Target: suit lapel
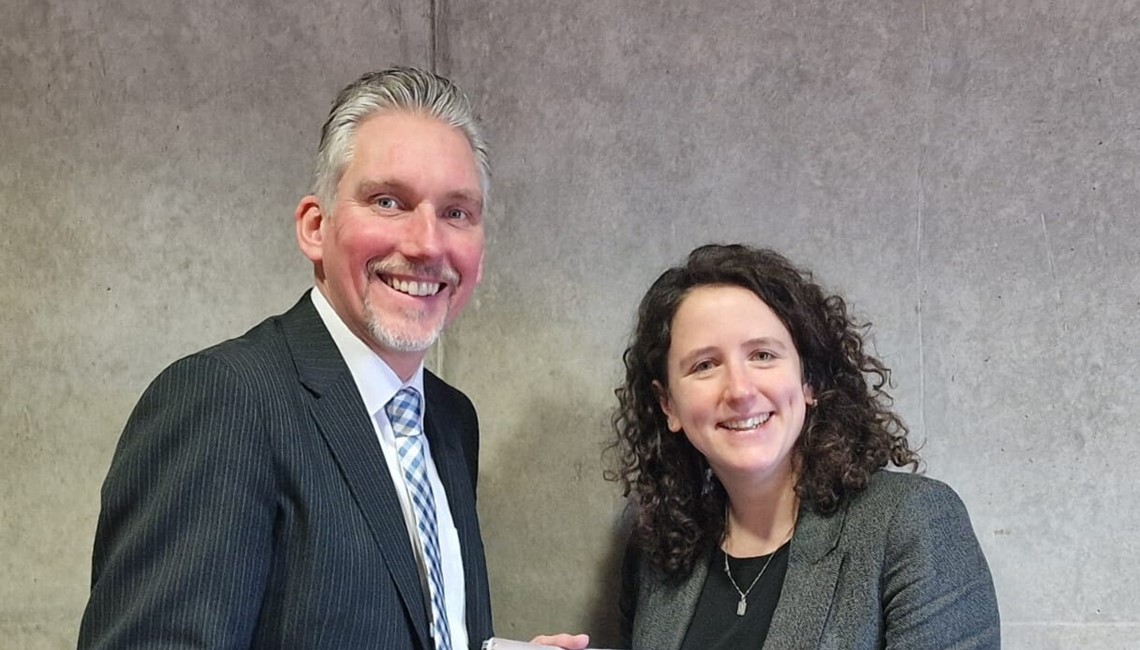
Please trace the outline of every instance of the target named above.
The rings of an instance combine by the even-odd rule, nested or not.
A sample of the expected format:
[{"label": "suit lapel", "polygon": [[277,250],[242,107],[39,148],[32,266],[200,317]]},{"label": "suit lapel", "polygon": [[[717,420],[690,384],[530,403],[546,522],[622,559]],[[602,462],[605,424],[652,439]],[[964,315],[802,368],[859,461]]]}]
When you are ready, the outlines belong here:
[{"label": "suit lapel", "polygon": [[790,550],[788,569],[764,648],[765,650],[818,649],[831,610],[844,554],[837,549],[846,516],[846,508],[830,517],[821,517],[802,507]]},{"label": "suit lapel", "polygon": [[381,551],[380,556],[388,569],[423,647],[431,647],[427,627],[428,613],[417,566],[402,517],[402,509],[371,421],[349,371],[307,295],[282,318],[283,333],[292,354],[301,383],[311,392],[310,411]]},{"label": "suit lapel", "polygon": [[[466,617],[469,634],[475,634],[482,626],[476,624],[485,616],[483,608],[480,604],[480,595],[486,591],[485,572],[480,568],[484,560],[474,495],[460,442],[460,433],[454,430],[454,424],[436,406],[438,400],[432,399],[431,379],[425,374],[425,410],[424,427],[436,469],[447,496],[449,508],[459,539],[465,575]],[[470,639],[474,643],[483,639]]]},{"label": "suit lapel", "polygon": [[[465,542],[463,527],[458,526],[460,521],[467,518],[465,514],[473,511],[474,504],[470,502],[470,495],[473,491],[467,479],[466,468],[462,466],[463,453],[458,443],[458,438],[445,417],[441,417],[433,407],[433,401],[425,394],[425,403],[424,432],[428,439],[428,443],[432,451],[432,460],[446,492],[452,517],[459,528],[461,543]],[[425,380],[425,393],[428,392]]]}]

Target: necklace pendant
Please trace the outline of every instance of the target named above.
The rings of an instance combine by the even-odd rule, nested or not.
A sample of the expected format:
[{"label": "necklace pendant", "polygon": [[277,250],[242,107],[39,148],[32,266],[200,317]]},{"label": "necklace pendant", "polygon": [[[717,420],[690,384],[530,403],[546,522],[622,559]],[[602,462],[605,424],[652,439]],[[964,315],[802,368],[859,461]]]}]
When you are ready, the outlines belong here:
[{"label": "necklace pendant", "polygon": [[746,610],[747,604],[745,598],[741,598],[737,605],[736,612],[736,616],[744,616]]}]

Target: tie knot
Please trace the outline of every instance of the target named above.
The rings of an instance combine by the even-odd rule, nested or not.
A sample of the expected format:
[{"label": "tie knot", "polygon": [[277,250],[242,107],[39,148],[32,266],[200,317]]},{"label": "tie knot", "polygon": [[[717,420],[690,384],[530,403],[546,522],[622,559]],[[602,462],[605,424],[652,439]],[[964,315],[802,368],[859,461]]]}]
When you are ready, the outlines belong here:
[{"label": "tie knot", "polygon": [[385,410],[392,425],[394,432],[397,436],[414,436],[420,433],[419,421],[420,417],[421,399],[419,394],[414,388],[404,387],[385,405]]}]

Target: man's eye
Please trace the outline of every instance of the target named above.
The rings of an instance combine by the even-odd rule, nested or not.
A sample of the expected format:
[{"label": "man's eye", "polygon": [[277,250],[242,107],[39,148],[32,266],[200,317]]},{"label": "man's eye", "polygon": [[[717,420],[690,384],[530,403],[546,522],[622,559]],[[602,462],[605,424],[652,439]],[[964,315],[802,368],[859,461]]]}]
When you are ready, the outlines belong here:
[{"label": "man's eye", "polygon": [[398,202],[393,197],[383,196],[375,199],[375,204],[382,209],[396,209],[398,206]]},{"label": "man's eye", "polygon": [[445,215],[448,220],[463,220],[468,218],[468,213],[462,209],[454,208],[445,212]]}]

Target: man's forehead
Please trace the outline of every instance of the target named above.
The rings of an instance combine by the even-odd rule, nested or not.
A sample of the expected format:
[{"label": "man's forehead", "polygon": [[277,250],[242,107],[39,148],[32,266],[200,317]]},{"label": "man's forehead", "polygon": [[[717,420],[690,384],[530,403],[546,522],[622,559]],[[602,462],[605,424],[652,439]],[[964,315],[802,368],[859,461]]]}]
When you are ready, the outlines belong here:
[{"label": "man's forehead", "polygon": [[446,192],[468,200],[483,201],[483,186],[477,159],[465,135],[457,128],[435,118],[410,114],[385,114],[369,118],[355,133],[353,152],[346,171],[354,168],[366,177],[355,182],[376,185],[402,186],[407,189],[418,181],[436,180]]}]

